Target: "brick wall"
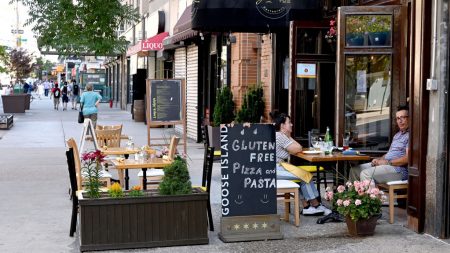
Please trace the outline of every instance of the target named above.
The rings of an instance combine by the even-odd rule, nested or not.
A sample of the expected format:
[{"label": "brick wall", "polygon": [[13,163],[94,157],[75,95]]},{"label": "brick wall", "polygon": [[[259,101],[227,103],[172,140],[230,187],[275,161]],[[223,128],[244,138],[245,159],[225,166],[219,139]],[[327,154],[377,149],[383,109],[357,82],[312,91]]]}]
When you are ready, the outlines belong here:
[{"label": "brick wall", "polygon": [[243,97],[249,88],[255,86],[258,82],[258,49],[260,49],[261,56],[260,57],[260,79],[264,89],[264,100],[266,104],[266,112],[264,116],[267,119],[271,106],[271,91],[272,69],[271,65],[272,59],[272,50],[270,36],[263,35],[263,43],[259,43],[258,35],[250,33],[235,33],[232,35],[236,36],[236,43],[233,43],[231,47],[231,87],[237,110],[241,107],[243,101]]}]

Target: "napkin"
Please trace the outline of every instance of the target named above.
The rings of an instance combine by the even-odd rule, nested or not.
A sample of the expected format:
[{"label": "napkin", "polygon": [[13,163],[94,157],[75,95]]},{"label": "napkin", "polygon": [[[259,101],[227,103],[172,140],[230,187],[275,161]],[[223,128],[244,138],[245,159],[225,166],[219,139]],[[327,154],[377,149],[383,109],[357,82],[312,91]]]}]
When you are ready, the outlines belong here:
[{"label": "napkin", "polygon": [[360,153],[358,151],[352,150],[346,150],[341,153],[344,155],[357,155]]}]

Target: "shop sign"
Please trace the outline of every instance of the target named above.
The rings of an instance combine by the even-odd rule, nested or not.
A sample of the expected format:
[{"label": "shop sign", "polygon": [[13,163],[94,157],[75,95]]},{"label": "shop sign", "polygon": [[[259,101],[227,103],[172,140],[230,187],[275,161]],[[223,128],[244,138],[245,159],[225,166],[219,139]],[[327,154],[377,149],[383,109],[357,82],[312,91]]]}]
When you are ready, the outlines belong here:
[{"label": "shop sign", "polygon": [[299,78],[316,78],[316,64],[304,63],[297,63],[297,75],[295,75]]}]

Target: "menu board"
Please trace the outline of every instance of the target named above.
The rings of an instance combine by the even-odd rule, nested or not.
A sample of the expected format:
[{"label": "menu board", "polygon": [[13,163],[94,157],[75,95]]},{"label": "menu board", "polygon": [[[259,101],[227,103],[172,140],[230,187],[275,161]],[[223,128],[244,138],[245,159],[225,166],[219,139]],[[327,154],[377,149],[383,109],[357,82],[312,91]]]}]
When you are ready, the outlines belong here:
[{"label": "menu board", "polygon": [[243,216],[273,214],[277,214],[276,191],[276,143],[274,126],[270,124],[237,124],[232,126],[228,125],[222,125],[220,129],[221,141],[221,160],[222,188],[221,192],[222,198],[222,217],[235,216]]},{"label": "menu board", "polygon": [[178,122],[182,120],[182,81],[175,79],[167,79],[163,80],[150,80],[149,109],[151,122]]}]

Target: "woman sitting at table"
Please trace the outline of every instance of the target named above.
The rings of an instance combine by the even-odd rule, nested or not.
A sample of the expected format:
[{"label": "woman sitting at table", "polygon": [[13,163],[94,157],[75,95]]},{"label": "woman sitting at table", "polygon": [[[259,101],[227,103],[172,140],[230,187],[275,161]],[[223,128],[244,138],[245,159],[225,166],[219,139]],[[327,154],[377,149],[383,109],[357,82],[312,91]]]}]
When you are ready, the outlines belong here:
[{"label": "woman sitting at table", "polygon": [[[292,129],[292,124],[289,116],[283,113],[275,112],[269,113],[275,126],[276,131],[276,150],[277,172],[277,179],[282,180],[300,180],[299,178],[285,169],[280,164],[280,162],[286,162],[290,154],[295,154],[302,151],[302,146],[291,137]],[[307,183],[303,181],[299,182],[300,188],[300,193],[303,197],[302,201],[303,205],[303,215],[328,215],[331,211],[320,203],[321,200],[315,184],[313,182]]]}]

